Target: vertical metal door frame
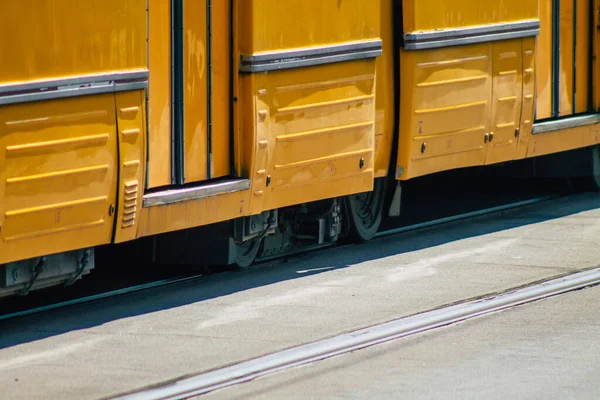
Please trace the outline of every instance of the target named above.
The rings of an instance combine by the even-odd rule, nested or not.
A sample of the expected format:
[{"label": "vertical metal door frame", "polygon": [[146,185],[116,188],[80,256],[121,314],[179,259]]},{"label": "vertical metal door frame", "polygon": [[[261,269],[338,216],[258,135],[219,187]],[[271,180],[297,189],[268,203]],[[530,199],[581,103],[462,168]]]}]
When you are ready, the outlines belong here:
[{"label": "vertical metal door frame", "polygon": [[236,53],[234,49],[235,44],[234,33],[235,13],[234,4],[234,0],[229,0],[229,55],[230,53],[229,62],[229,140],[229,153],[230,175],[238,175],[240,172],[236,170],[235,153],[234,145],[235,143],[235,125],[234,121],[235,113],[234,103],[238,100],[235,97],[235,83],[234,78],[236,75],[234,71],[236,71],[235,56]]},{"label": "vertical metal door frame", "polygon": [[207,28],[206,37],[207,59],[207,117],[207,179],[213,179],[213,164],[212,127],[212,88],[213,84],[212,61],[213,56],[212,49],[212,0],[206,0],[206,8]]},{"label": "vertical metal door frame", "polygon": [[587,104],[588,102],[587,111],[591,113],[595,112],[594,107],[594,95],[593,91],[594,81],[594,57],[594,45],[596,32],[595,21],[595,0],[589,0],[589,29],[588,52],[588,67]]},{"label": "vertical metal door frame", "polygon": [[[184,120],[185,116],[184,105],[184,73],[184,0],[171,0],[172,18],[171,17],[172,37],[171,65],[172,69],[172,101],[171,168],[171,181],[173,185],[183,185],[185,181],[185,143]],[[212,81],[213,77],[212,70],[212,0],[206,0],[206,11],[207,15],[206,38],[207,58],[206,62],[207,70],[207,113],[206,117],[207,127],[207,179],[212,179],[213,175],[212,148]]]},{"label": "vertical metal door frame", "polygon": [[577,24],[578,20],[577,17],[578,9],[577,11],[578,4],[577,0],[573,0],[573,44],[572,55],[573,59],[572,76],[572,114],[577,114],[576,108],[577,104],[576,100],[577,94]]},{"label": "vertical metal door frame", "polygon": [[173,185],[180,185],[184,183],[184,96],[183,88],[184,74],[183,41],[183,4],[184,0],[171,0],[172,17],[171,24],[172,31],[171,44],[171,65],[172,69],[171,78],[172,101],[171,158],[171,180]]},{"label": "vertical metal door frame", "polygon": [[551,117],[554,118],[559,117],[560,101],[559,91],[560,87],[559,77],[560,73],[560,0],[552,0],[552,23],[553,27],[552,32],[552,107]]}]

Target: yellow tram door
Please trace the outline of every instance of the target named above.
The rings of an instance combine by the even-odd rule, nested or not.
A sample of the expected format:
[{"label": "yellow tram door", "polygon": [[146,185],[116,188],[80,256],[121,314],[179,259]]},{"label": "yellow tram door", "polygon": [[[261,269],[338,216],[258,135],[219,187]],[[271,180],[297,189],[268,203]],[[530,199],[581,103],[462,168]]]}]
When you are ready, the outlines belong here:
[{"label": "yellow tram door", "polygon": [[597,17],[598,9],[598,4],[589,0],[568,1],[548,0],[540,0],[540,11],[541,27],[537,45],[538,61],[536,115],[536,120],[541,121],[574,116],[594,112],[591,89],[593,80],[594,44],[598,40],[594,38],[598,31],[594,32],[592,25]]},{"label": "yellow tram door", "polygon": [[522,47],[520,38],[515,40],[501,41],[491,43],[492,69],[492,84],[491,117],[489,132],[485,134],[484,141],[487,145],[485,164],[491,164],[516,159],[519,128],[523,95]]},{"label": "yellow tram door", "polygon": [[148,188],[182,185],[224,177],[230,174],[230,94],[231,14],[229,1],[199,0],[188,1],[180,0],[149,0],[149,63],[151,72],[149,94],[149,149]]}]

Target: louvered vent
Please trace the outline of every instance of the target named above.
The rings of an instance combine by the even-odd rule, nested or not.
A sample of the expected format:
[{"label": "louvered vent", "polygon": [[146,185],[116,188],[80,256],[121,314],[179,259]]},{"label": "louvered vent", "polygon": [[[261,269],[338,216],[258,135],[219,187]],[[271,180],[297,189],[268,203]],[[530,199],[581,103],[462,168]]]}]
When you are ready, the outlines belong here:
[{"label": "louvered vent", "polygon": [[125,183],[124,194],[124,208],[122,222],[122,228],[132,227],[135,223],[136,212],[137,208],[138,190],[138,180],[133,180]]}]

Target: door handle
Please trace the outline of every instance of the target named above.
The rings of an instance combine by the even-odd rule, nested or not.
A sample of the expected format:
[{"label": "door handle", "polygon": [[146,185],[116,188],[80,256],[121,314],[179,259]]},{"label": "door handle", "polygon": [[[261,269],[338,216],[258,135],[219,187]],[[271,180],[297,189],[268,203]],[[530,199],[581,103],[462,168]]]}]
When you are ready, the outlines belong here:
[{"label": "door handle", "polygon": [[489,139],[490,135],[489,137],[489,133],[485,133],[484,138],[484,143],[487,143]]}]

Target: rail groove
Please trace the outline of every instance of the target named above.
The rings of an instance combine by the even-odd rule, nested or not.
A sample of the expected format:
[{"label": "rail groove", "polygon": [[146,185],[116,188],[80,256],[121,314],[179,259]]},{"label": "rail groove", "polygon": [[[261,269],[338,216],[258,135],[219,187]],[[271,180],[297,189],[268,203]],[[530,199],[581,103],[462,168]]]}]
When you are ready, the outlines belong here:
[{"label": "rail groove", "polygon": [[393,340],[414,335],[513,307],[587,287],[600,284],[600,266],[593,269],[576,273],[502,293],[439,308],[354,331],[327,339],[288,349],[208,372],[117,398],[130,400],[145,399],[181,399],[200,395],[291,368],[340,355]]}]

